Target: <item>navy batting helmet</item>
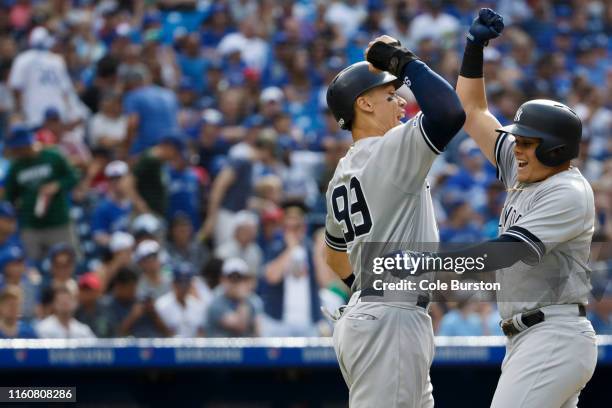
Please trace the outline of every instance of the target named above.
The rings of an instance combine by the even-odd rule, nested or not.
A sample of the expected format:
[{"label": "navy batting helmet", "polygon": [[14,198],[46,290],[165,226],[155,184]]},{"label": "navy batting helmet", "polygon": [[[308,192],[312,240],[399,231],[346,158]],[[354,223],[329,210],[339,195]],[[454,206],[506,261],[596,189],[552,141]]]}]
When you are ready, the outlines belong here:
[{"label": "navy batting helmet", "polygon": [[518,136],[540,139],[540,143],[536,149],[536,156],[540,162],[546,166],[555,167],[578,156],[582,130],[581,121],[574,111],[567,106],[556,101],[541,99],[525,102],[518,110],[512,124],[496,130],[500,132],[504,132]]},{"label": "navy batting helmet", "polygon": [[363,61],[350,65],[335,76],[328,88],[326,97],[328,106],[335,118],[341,128],[350,130],[352,126],[352,122],[354,118],[354,111],[353,107],[354,103],[359,96],[370,89],[386,84],[393,83],[396,89],[400,87],[402,83],[398,78],[387,72],[381,72],[375,73],[370,71],[368,62]]}]

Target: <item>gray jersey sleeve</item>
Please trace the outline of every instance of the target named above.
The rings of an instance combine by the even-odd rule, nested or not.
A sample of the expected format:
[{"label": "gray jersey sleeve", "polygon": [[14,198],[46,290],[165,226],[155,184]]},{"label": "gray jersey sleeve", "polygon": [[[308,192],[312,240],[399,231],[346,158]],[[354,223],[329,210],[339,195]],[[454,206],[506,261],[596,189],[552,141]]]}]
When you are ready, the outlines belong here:
[{"label": "gray jersey sleeve", "polygon": [[570,183],[564,183],[561,177],[537,193],[533,202],[530,206],[529,211],[522,216],[507,230],[502,234],[511,236],[529,244],[533,251],[539,259],[556,247],[560,243],[568,242],[582,233],[591,221],[587,205],[589,199],[584,195],[588,191]]},{"label": "gray jersey sleeve", "polygon": [[431,142],[423,127],[422,122],[423,115],[419,113],[408,122],[391,130],[384,136],[380,147],[376,153],[375,163],[380,171],[380,179],[383,184],[393,186],[402,191],[412,194],[421,190],[426,177],[430,170],[434,160],[441,153]]},{"label": "gray jersey sleeve", "polygon": [[505,187],[509,188],[513,187],[516,182],[517,176],[517,165],[513,150],[515,143],[514,136],[507,133],[500,133],[496,141],[494,150],[497,170],[497,178],[504,183]]}]

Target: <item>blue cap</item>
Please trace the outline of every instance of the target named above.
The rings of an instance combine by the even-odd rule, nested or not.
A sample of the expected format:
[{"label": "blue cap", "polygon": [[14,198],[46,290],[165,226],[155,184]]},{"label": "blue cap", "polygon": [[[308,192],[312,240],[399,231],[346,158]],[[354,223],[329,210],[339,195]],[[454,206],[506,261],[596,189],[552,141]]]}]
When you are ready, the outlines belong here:
[{"label": "blue cap", "polygon": [[0,217],[5,218],[15,218],[16,214],[14,207],[7,201],[0,201]]},{"label": "blue cap", "polygon": [[182,262],[174,266],[173,271],[173,278],[175,282],[179,282],[186,283],[190,282],[195,275],[194,269],[190,263]]},{"label": "blue cap", "polygon": [[163,137],[159,140],[159,144],[169,144],[173,146],[178,150],[182,152],[186,147],[185,142],[186,136],[179,132],[171,132],[171,133]]},{"label": "blue cap", "polygon": [[5,141],[5,146],[8,148],[17,148],[29,146],[34,143],[34,134],[30,128],[24,125],[16,125],[12,127],[7,139]]},{"label": "blue cap", "polygon": [[21,247],[17,246],[12,246],[0,252],[0,272],[4,273],[4,269],[7,264],[16,261],[21,261],[25,260],[25,253]]},{"label": "blue cap", "polygon": [[61,253],[65,253],[69,255],[74,258],[76,255],[76,253],[73,247],[69,244],[64,242],[54,244],[49,250],[48,255],[49,260],[54,258]]},{"label": "blue cap", "polygon": [[44,111],[44,116],[45,120],[57,120],[61,118],[60,113],[58,109],[54,107],[49,107]]}]

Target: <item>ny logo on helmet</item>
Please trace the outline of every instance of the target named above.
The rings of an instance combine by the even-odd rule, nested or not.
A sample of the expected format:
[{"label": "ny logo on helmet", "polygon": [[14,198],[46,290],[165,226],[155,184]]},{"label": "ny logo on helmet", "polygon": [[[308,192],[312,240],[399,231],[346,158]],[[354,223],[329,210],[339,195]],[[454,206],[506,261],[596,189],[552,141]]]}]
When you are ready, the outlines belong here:
[{"label": "ny logo on helmet", "polygon": [[514,118],[514,122],[519,122],[522,114],[523,113],[523,109],[521,108],[520,107],[516,114]]},{"label": "ny logo on helmet", "polygon": [[338,121],[338,125],[342,128],[344,126],[345,122],[346,121],[342,118]]}]

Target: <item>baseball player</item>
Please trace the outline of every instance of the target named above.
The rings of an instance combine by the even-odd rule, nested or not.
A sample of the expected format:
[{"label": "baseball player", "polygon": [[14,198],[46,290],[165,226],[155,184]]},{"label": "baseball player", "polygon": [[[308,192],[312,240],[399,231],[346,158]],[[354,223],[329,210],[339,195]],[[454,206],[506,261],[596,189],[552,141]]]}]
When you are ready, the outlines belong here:
[{"label": "baseball player", "polygon": [[489,249],[496,255],[487,269],[497,269],[496,278],[501,285],[498,298],[503,330],[508,339],[501,375],[492,403],[493,408],[576,408],[579,394],[594,372],[597,356],[597,350],[594,330],[584,314],[590,288],[590,277],[587,265],[594,226],[594,197],[589,183],[569,161],[578,156],[582,125],[574,111],[559,102],[547,100],[534,100],[524,103],[518,110],[511,125],[503,127],[488,110],[483,75],[483,48],[489,40],[498,37],[503,29],[503,18],[490,9],[482,9],[470,28],[457,87],[457,91],[466,112],[465,130],[478,144],[482,152],[497,169],[498,176],[509,192],[500,219],[500,236],[497,241],[512,243],[513,251],[494,249],[486,244],[479,245],[481,254]]},{"label": "baseball player", "polygon": [[[434,160],[463,125],[465,117],[458,98],[452,87],[407,49],[401,47],[398,41],[388,36],[381,36],[371,43],[366,53],[367,62],[358,62],[341,71],[330,84],[327,93],[327,103],[341,128],[351,130],[354,143],[339,163],[327,190],[326,253],[328,265],[355,291],[334,328],[334,345],[342,373],[349,389],[349,403],[352,408],[433,407],[432,389],[428,374],[434,350],[431,320],[427,313],[429,298],[421,294],[408,294],[400,302],[371,301],[357,287],[364,272],[359,253],[368,242],[400,242],[408,245],[439,241],[430,192],[426,177]],[[413,92],[421,110],[414,118],[402,125],[406,101],[397,94],[397,88],[405,83]]]}]

